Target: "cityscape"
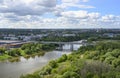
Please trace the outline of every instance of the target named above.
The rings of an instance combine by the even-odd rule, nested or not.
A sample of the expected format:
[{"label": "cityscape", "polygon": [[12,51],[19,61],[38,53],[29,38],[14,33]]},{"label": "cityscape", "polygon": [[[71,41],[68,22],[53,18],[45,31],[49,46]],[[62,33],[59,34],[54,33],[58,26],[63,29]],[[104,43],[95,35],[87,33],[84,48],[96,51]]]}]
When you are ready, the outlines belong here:
[{"label": "cityscape", "polygon": [[119,6],[120,0],[0,0],[0,78],[120,78],[120,10]]}]

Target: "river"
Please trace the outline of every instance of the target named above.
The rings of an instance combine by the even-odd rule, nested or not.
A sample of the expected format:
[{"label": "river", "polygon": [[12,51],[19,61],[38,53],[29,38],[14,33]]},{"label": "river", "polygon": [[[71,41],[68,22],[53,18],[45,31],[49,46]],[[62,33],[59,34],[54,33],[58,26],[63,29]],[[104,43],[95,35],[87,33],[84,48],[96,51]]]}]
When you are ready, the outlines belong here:
[{"label": "river", "polygon": [[[37,70],[42,68],[44,66],[51,60],[56,59],[63,55],[64,54],[70,54],[71,52],[72,51],[67,51],[68,48],[69,50],[70,45],[64,45],[63,48],[67,50],[65,51],[66,50],[62,51],[54,51],[45,53],[45,55],[43,56],[39,56],[41,57],[35,56],[34,58],[30,57],[29,59],[25,59],[24,57],[21,57],[21,61],[19,62],[12,62],[14,63],[10,62],[0,62],[0,78],[18,78],[21,76],[19,75],[25,74],[32,73]],[[82,45],[74,45],[74,50],[76,50]]]}]

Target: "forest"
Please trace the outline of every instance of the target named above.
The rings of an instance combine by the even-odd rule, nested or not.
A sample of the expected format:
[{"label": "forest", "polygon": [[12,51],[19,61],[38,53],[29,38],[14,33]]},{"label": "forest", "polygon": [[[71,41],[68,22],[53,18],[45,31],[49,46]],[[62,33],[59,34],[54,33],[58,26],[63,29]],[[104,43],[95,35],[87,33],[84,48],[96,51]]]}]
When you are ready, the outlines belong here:
[{"label": "forest", "polygon": [[120,42],[118,41],[106,41],[102,42],[99,42],[95,45],[89,45],[80,47],[79,50],[73,52],[72,54],[68,55],[63,55],[58,59],[50,61],[47,65],[40,70],[35,72],[36,73],[25,75],[25,76],[23,75],[19,78],[120,78]]}]

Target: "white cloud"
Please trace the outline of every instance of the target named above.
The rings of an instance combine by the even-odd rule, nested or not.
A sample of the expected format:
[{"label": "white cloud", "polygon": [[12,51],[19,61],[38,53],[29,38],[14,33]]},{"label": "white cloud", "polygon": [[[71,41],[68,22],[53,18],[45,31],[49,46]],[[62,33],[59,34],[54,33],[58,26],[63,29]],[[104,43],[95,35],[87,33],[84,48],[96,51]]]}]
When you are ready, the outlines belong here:
[{"label": "white cloud", "polygon": [[103,20],[112,20],[116,17],[113,15],[105,15],[107,16],[103,16],[102,19]]},{"label": "white cloud", "polygon": [[96,8],[94,6],[86,5],[77,4],[73,3],[62,3],[61,5],[57,5],[60,7],[65,9],[66,8],[73,7],[80,8],[84,9],[82,8]]},{"label": "white cloud", "polygon": [[[65,12],[64,11],[63,16],[55,18],[47,18],[39,17],[39,19],[36,15],[36,17],[32,16],[24,16],[20,18],[24,20],[22,20],[17,22],[13,22],[9,20],[5,19],[0,21],[0,27],[4,26],[4,27],[6,26],[10,28],[101,28],[101,27],[105,28],[109,28],[115,26],[115,27],[119,27],[120,25],[120,16],[118,16],[112,15],[114,16],[108,15],[102,16],[98,13],[90,13],[86,11],[72,12],[73,11],[69,12]],[[36,20],[34,19],[37,18]]]},{"label": "white cloud", "polygon": [[100,17],[100,13],[98,13],[92,12],[94,13],[90,13],[87,15],[91,18],[96,19]]},{"label": "white cloud", "polygon": [[57,4],[57,0],[3,0],[2,2],[1,0],[0,7],[0,13],[12,13],[19,16],[33,15],[37,15],[39,16],[49,12],[51,12],[55,13],[55,15],[59,16],[60,12],[64,11],[66,8],[74,7],[81,8],[95,8],[95,7],[87,5],[85,5],[77,4],[81,1],[84,2],[87,0],[62,0],[62,3],[58,5]]},{"label": "white cloud", "polygon": [[[119,27],[120,29],[120,16],[112,15],[103,15],[97,12],[89,12],[85,10],[79,10],[82,9],[88,8],[90,9],[95,8],[95,7],[87,5],[83,5],[80,3],[87,2],[89,1],[87,0],[62,0],[62,2],[61,4],[57,4],[56,0],[0,0],[0,28],[36,28],[89,28],[91,27],[95,28],[106,27],[114,27],[112,26]],[[41,15],[43,15],[49,12],[54,14],[57,15],[52,17],[54,18],[48,18]],[[70,8],[74,8],[78,8],[80,9],[76,11],[71,10]]]},{"label": "white cloud", "polygon": [[0,12],[3,13],[14,13],[14,14],[23,16],[28,15],[41,15],[47,12],[52,12],[54,10],[54,6],[55,8],[57,3],[56,0],[4,0],[2,4],[1,2],[0,8]]},{"label": "white cloud", "polygon": [[63,3],[75,3],[84,2],[88,2],[90,0],[62,0]]},{"label": "white cloud", "polygon": [[87,11],[81,11],[83,10],[79,11],[72,11],[62,12],[61,15],[68,18],[73,18],[84,19],[88,17]]},{"label": "white cloud", "polygon": [[84,5],[80,3],[83,2],[88,2],[88,0],[62,0],[62,4],[58,5],[56,6],[58,6],[65,9],[68,8],[72,7],[81,8],[94,8],[96,7],[89,5],[85,5],[84,3]]},{"label": "white cloud", "polygon": [[83,19],[88,19],[86,18],[93,19],[98,19],[100,16],[100,14],[95,12],[89,13],[88,12],[83,10],[78,10],[80,11],[70,11],[62,12],[61,15],[65,17],[70,18]]},{"label": "white cloud", "polygon": [[62,0],[63,3],[77,3],[81,0]]}]

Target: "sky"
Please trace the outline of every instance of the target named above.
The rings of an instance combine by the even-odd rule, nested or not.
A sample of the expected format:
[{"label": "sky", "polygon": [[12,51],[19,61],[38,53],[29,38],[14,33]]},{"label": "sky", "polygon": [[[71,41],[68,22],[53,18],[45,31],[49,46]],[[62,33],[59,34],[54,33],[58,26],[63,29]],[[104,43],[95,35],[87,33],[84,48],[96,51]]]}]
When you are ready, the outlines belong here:
[{"label": "sky", "polygon": [[120,7],[119,9],[120,4],[120,0],[0,0],[0,28],[18,28],[31,29],[29,28],[36,29],[47,29],[51,28],[56,29],[61,28],[63,29],[68,28],[73,29],[92,28],[120,28]]}]

